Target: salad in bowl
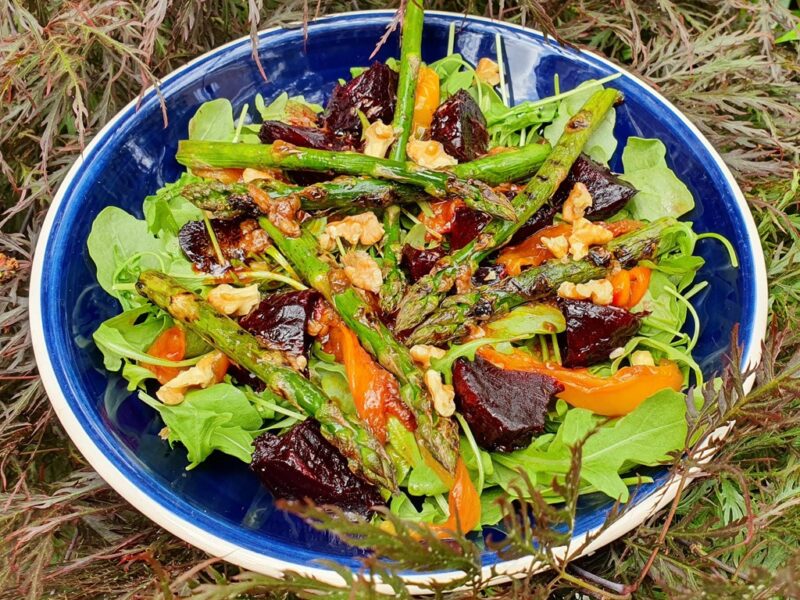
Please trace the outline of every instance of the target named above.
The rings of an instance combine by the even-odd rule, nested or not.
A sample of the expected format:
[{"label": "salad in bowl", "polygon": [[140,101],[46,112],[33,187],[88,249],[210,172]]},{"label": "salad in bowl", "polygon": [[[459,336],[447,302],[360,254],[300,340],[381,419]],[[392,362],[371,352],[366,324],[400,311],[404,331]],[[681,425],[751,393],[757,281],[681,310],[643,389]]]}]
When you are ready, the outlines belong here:
[{"label": "salad in bowl", "polygon": [[[687,390],[703,386],[703,371],[691,355],[703,325],[691,299],[707,285],[695,278],[704,261],[695,248],[706,237],[734,251],[722,235],[695,232],[690,221],[678,220],[695,206],[692,194],[668,166],[665,146],[657,139],[614,137],[615,108],[625,101],[610,77],[562,91],[556,78],[552,96],[510,105],[501,51],[471,64],[451,50],[433,63],[420,60],[423,8],[409,1],[404,15],[400,58],[352,67],[350,79],[338,82],[324,107],[283,92],[267,100],[259,95],[235,114],[231,101],[221,97],[199,105],[175,156],[186,172],[143,201],[144,220],[111,206],[95,218],[87,243],[100,286],[119,303],[120,313],[100,325],[93,335],[108,370],[119,371],[140,400],[160,413],[164,444],[185,446],[190,470],[218,451],[247,463],[275,499],[308,500],[379,521],[386,513],[428,524],[443,536],[499,522],[498,497],[513,499],[524,476],[548,502],[558,503],[575,444],[583,443],[580,491],[627,502],[630,486],[647,480],[647,467],[662,464],[684,449],[687,433]],[[622,147],[622,173],[613,173],[607,164],[618,145]]]}]

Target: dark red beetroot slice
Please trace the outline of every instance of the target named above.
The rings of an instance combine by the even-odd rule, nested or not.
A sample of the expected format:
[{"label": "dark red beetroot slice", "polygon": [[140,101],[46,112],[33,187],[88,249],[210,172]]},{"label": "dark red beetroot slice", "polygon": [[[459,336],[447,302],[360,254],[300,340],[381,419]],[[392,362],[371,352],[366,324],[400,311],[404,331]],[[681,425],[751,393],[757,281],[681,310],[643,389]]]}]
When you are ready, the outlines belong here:
[{"label": "dark red beetroot slice", "polygon": [[567,198],[575,183],[580,182],[586,186],[593,200],[592,206],[586,210],[585,217],[591,220],[600,220],[612,216],[624,207],[637,191],[633,186],[621,180],[606,167],[595,162],[584,155],[580,155],[573,165],[567,177],[554,195],[552,202],[555,206],[561,206]]},{"label": "dark red beetroot slice", "polygon": [[510,242],[510,245],[515,245],[521,243],[526,239],[541,229],[552,224],[554,218],[561,205],[545,204],[515,233]]},{"label": "dark red beetroot slice", "polygon": [[589,301],[560,299],[558,304],[566,320],[566,331],[558,335],[563,365],[567,367],[585,367],[607,360],[613,350],[624,345],[638,332],[640,325],[640,317],[623,308],[611,306],[599,306]]},{"label": "dark red beetroot slice", "polygon": [[563,386],[550,376],[528,372],[500,369],[477,355],[474,363],[460,357],[454,365],[453,378],[458,408],[468,423],[477,442],[484,449],[496,451],[509,451],[527,446],[535,434],[543,430],[548,407],[555,394],[564,390]]},{"label": "dark red beetroot slice", "polygon": [[279,140],[301,147],[339,151],[353,149],[350,140],[338,137],[329,131],[314,127],[296,126],[273,120],[263,122],[259,132],[259,139],[267,145]]},{"label": "dark red beetroot slice", "polygon": [[412,280],[416,281],[430,272],[438,260],[442,258],[446,253],[445,249],[441,246],[437,246],[429,249],[419,250],[408,244],[403,247],[401,264],[407,268]]},{"label": "dark red beetroot slice", "polygon": [[493,218],[489,215],[482,212],[473,210],[467,207],[458,207],[455,212],[455,216],[453,222],[450,233],[450,245],[452,250],[457,250],[465,246],[478,236],[478,235]]},{"label": "dark red beetroot slice", "polygon": [[343,455],[321,435],[318,422],[308,418],[280,437],[267,431],[254,440],[255,449],[252,457],[251,468],[275,498],[294,500],[310,499],[318,504],[336,505],[347,511],[367,516],[373,507],[384,504],[378,489],[351,472]]},{"label": "dark red beetroot slice", "polygon": [[469,93],[464,90],[460,90],[440,105],[434,113],[430,131],[430,138],[442,143],[446,152],[461,162],[473,160],[487,151],[489,138],[486,120],[478,105]]},{"label": "dark red beetroot slice", "polygon": [[473,285],[477,286],[494,283],[504,276],[506,274],[504,265],[495,264],[491,265],[482,266],[475,270],[472,277],[472,281]]},{"label": "dark red beetroot slice", "polygon": [[344,85],[339,84],[334,89],[323,117],[323,122],[326,128],[337,135],[350,135],[359,140],[363,129],[358,114],[360,110],[371,123],[379,119],[388,124],[393,120],[398,77],[397,73],[383,63],[376,62],[360,75]]},{"label": "dark red beetroot slice", "polygon": [[[242,261],[250,255],[262,252],[269,246],[269,239],[266,233],[259,227],[257,222],[251,219],[240,219],[222,220],[212,219],[210,222],[220,247],[222,254],[226,259]],[[204,223],[200,221],[190,221],[184,225],[178,233],[179,245],[189,260],[201,271],[217,274],[224,270],[224,265],[220,265]]]},{"label": "dark red beetroot slice", "polygon": [[312,315],[314,305],[320,297],[319,293],[313,290],[303,290],[269,295],[247,315],[241,318],[239,322],[242,327],[257,337],[259,341],[265,348],[283,351],[293,355],[305,354],[311,341],[306,329],[307,324]]},{"label": "dark red beetroot slice", "polygon": [[241,385],[249,385],[255,392],[260,392],[266,389],[266,384],[251,372],[239,366],[234,363],[230,363],[227,372],[235,382]]}]

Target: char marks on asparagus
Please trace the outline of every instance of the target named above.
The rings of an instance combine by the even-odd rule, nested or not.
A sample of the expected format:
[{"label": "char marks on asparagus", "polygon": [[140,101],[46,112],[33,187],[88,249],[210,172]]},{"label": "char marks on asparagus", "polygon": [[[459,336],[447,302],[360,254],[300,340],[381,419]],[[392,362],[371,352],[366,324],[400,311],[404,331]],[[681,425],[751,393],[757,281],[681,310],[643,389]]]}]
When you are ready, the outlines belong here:
[{"label": "char marks on asparagus", "polygon": [[611,306],[599,306],[589,301],[560,299],[559,306],[566,320],[566,330],[558,336],[563,365],[567,367],[586,367],[609,359],[609,354],[615,349],[623,346],[639,331],[641,318],[623,308]]},{"label": "char marks on asparagus", "polygon": [[319,424],[311,418],[296,425],[288,432],[280,436],[270,432],[263,433],[255,440],[251,466],[262,482],[276,498],[295,500],[309,499],[318,504],[336,505],[346,511],[365,516],[370,514],[373,507],[384,504],[378,489],[351,472],[345,459],[338,450],[321,435]]},{"label": "char marks on asparagus", "polygon": [[536,373],[507,370],[498,367],[477,355],[476,360],[471,362],[461,357],[454,364],[453,375],[457,406],[468,423],[478,445],[485,449],[495,451],[509,451],[527,446],[534,435],[543,431],[547,410],[555,394],[564,390],[563,386],[552,377]]}]

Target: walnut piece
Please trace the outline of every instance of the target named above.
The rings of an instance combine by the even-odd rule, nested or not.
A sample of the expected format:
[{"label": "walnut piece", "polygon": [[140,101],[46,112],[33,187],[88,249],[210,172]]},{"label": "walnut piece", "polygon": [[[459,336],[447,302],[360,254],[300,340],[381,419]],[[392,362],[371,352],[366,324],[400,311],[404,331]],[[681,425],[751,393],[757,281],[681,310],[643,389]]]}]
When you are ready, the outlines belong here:
[{"label": "walnut piece", "polygon": [[562,213],[563,218],[566,222],[573,223],[578,219],[583,218],[586,210],[592,206],[593,201],[592,197],[584,183],[576,182],[569,194],[563,206]]},{"label": "walnut piece", "polygon": [[384,158],[387,151],[395,139],[395,134],[394,129],[391,125],[387,125],[381,120],[377,120],[371,124],[364,132],[365,145],[363,152],[366,155],[380,158]]},{"label": "walnut piece", "polygon": [[560,235],[555,237],[542,237],[541,240],[542,244],[552,253],[555,258],[560,259],[566,257],[569,251],[569,243],[565,235]]},{"label": "walnut piece", "polygon": [[439,169],[455,165],[458,163],[457,159],[445,152],[443,145],[439,142],[431,140],[427,141],[413,139],[408,141],[407,150],[407,154],[417,165],[431,169]]},{"label": "walnut piece", "polygon": [[279,179],[281,175],[279,170],[269,169],[264,170],[251,168],[245,168],[242,173],[242,180],[244,183],[248,183],[259,180],[264,180]]},{"label": "walnut piece", "polygon": [[455,394],[453,385],[443,383],[441,373],[432,369],[428,369],[425,373],[424,378],[425,383],[431,395],[434,407],[437,413],[443,417],[449,417],[453,415],[455,411],[455,404],[454,400]]},{"label": "walnut piece", "polygon": [[342,258],[345,274],[353,286],[378,294],[383,281],[381,270],[377,263],[367,252],[361,251],[356,251],[345,254]]},{"label": "walnut piece", "polygon": [[613,297],[613,286],[608,279],[600,279],[577,284],[570,282],[563,282],[559,287],[557,291],[558,296],[569,299],[578,300],[590,299],[594,303],[600,305],[607,305],[611,304]]},{"label": "walnut piece", "polygon": [[489,58],[484,57],[480,59],[476,68],[476,76],[483,82],[491,86],[496,86],[501,82],[499,64]]},{"label": "walnut piece", "polygon": [[573,224],[572,232],[568,239],[570,247],[570,253],[574,260],[581,260],[587,256],[591,245],[601,244],[605,244],[613,239],[613,233],[600,225],[595,224],[580,216]]},{"label": "walnut piece", "polygon": [[342,238],[352,245],[360,244],[364,246],[370,246],[380,241],[384,235],[384,227],[371,210],[357,215],[348,216],[338,221],[332,222],[327,224],[325,232],[320,236],[319,241],[321,247],[326,250],[333,250],[335,246],[335,238]]},{"label": "walnut piece", "polygon": [[226,315],[233,316],[243,316],[249,313],[261,300],[259,289],[257,284],[253,284],[245,287],[236,288],[228,284],[220,284],[211,290],[206,299],[214,308]]},{"label": "walnut piece", "polygon": [[426,369],[430,368],[430,363],[431,359],[440,358],[446,354],[445,350],[432,345],[420,344],[422,345],[415,345],[410,348],[410,354],[413,360],[422,367]]},{"label": "walnut piece", "polygon": [[213,366],[224,356],[218,351],[214,351],[202,357],[196,365],[182,372],[156,390],[156,395],[165,405],[176,405],[182,403],[189,388],[206,388],[216,382],[216,377]]}]

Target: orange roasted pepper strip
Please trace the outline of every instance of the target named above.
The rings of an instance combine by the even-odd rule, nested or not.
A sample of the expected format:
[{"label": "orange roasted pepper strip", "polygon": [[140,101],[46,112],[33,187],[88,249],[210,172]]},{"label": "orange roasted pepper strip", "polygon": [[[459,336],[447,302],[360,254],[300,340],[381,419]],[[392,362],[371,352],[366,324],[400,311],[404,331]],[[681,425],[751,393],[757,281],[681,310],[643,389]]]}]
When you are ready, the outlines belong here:
[{"label": "orange roasted pepper strip", "polygon": [[[496,262],[506,267],[506,271],[512,276],[518,275],[524,267],[540,265],[554,256],[541,241],[543,237],[555,238],[562,235],[568,237],[572,232],[572,226],[566,222],[546,227],[533,234],[518,245],[508,247],[501,252]],[[608,230],[616,237],[634,231],[643,225],[640,221],[632,220],[623,220],[612,223],[598,222],[596,224],[601,226]]]},{"label": "orange roasted pepper strip", "polygon": [[418,217],[429,232],[426,237],[430,237],[430,231],[440,236],[450,232],[455,218],[456,210],[460,207],[465,205],[462,199],[453,199],[451,200],[444,200],[431,203],[430,207],[434,216],[429,216],[423,212]]},{"label": "orange roasted pepper strip", "polygon": [[326,315],[328,330],[326,337],[322,340],[323,350],[334,355],[335,359],[344,365],[349,387],[359,416],[365,421],[372,432],[381,443],[385,443],[387,439],[387,420],[390,415],[396,416],[410,431],[415,428],[415,421],[405,405],[400,400],[398,384],[394,377],[377,363],[361,346],[355,333],[347,327],[341,320],[334,316]]},{"label": "orange roasted pepper strip", "polygon": [[[177,326],[173,326],[162,332],[155,340],[147,351],[147,354],[157,358],[174,361],[182,361],[185,357],[186,343],[185,334],[182,328]],[[141,366],[153,372],[160,384],[163,385],[178,375],[182,369],[178,367],[167,367],[142,363]]]},{"label": "orange roasted pepper strip", "polygon": [[456,466],[455,481],[448,495],[449,516],[446,522],[432,527],[440,537],[448,537],[459,531],[466,533],[477,527],[480,521],[481,511],[480,497],[478,492],[471,480],[463,459],[459,458]]},{"label": "orange roasted pepper strip", "polygon": [[417,82],[415,90],[415,100],[412,124],[412,133],[419,135],[429,128],[432,122],[434,113],[439,105],[440,89],[440,81],[438,76],[434,70],[422,64],[419,70]]},{"label": "orange roasted pepper strip", "polygon": [[485,345],[479,351],[482,357],[501,368],[512,370],[535,372],[552,376],[564,386],[564,391],[556,395],[573,406],[587,409],[597,414],[612,417],[622,416],[631,412],[646,399],[662,389],[680,391],[683,385],[683,377],[676,363],[663,360],[659,366],[632,366],[619,369],[613,376],[605,378],[594,375],[586,369],[569,369],[556,364],[541,362],[526,352],[515,350],[508,354],[501,353]]},{"label": "orange roasted pepper strip", "polygon": [[621,270],[609,277],[613,287],[613,294],[612,305],[624,308],[631,308],[637,305],[643,298],[649,286],[651,275],[651,270],[645,267],[638,266],[628,270]]},{"label": "orange roasted pepper strip", "polygon": [[554,256],[541,241],[543,237],[555,238],[562,235],[569,236],[572,230],[571,225],[563,223],[546,227],[533,234],[520,244],[504,249],[500,254],[497,260],[497,264],[503,265],[510,276],[519,275],[523,268],[529,266],[538,266]]}]

